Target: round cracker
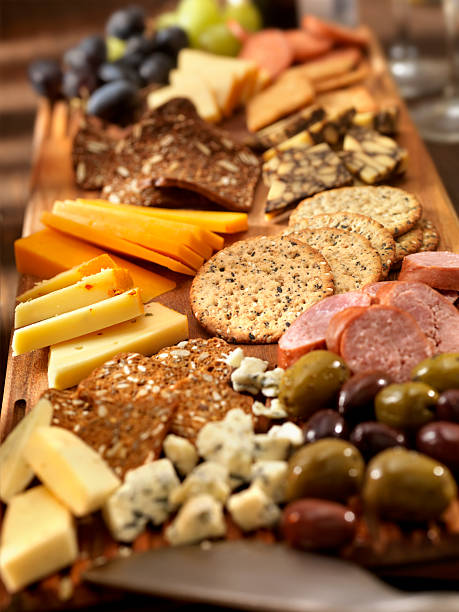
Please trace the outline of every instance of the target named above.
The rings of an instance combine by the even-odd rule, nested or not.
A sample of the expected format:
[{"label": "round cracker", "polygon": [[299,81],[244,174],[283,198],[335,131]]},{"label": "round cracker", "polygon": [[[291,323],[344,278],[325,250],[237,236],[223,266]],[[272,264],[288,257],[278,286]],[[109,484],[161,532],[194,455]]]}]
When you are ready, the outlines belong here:
[{"label": "round cracker", "polygon": [[201,267],[193,281],[190,293],[190,300],[193,313],[202,326],[209,332],[234,343],[275,343],[289,325],[310,306],[323,298],[333,294],[334,286],[330,267],[318,251],[288,236],[259,237],[237,242],[220,251]]},{"label": "round cracker", "polygon": [[367,186],[363,187],[345,187],[322,192],[302,201],[291,215],[289,225],[299,223],[301,219],[325,213],[334,213],[340,211],[348,211],[369,216],[379,222],[395,237],[408,232],[420,218],[422,213],[422,208],[415,196],[401,189],[388,186]]},{"label": "round cracker", "polygon": [[381,261],[378,254],[368,241],[359,234],[329,227],[318,228],[301,230],[292,234],[298,241],[304,241],[311,246],[321,252],[330,266],[333,275],[335,286],[335,294],[358,290],[367,284],[379,281],[381,276]]},{"label": "round cracker", "polygon": [[419,221],[419,225],[423,231],[423,237],[422,244],[419,251],[432,251],[436,250],[439,244],[440,240],[440,236],[438,231],[433,223],[427,219],[423,218]]},{"label": "round cracker", "polygon": [[386,278],[389,272],[395,256],[396,245],[391,233],[380,223],[368,216],[345,211],[332,214],[326,213],[303,219],[301,222],[291,227],[292,231],[297,231],[308,228],[330,227],[356,233],[367,239],[373,248],[377,251],[381,261],[382,269],[381,278]]},{"label": "round cracker", "polygon": [[393,265],[399,264],[403,259],[407,255],[418,252],[423,243],[423,230],[417,223],[416,226],[404,234],[400,236],[395,240],[396,244],[396,252]]}]

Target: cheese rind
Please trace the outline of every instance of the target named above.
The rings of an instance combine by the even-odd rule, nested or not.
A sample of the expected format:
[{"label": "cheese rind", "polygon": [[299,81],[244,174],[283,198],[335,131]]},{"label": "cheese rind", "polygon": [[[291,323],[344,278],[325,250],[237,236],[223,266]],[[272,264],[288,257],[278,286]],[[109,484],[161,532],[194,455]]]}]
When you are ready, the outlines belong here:
[{"label": "cheese rind", "polygon": [[15,495],[23,491],[33,478],[33,472],[23,455],[25,447],[30,436],[37,427],[50,425],[53,412],[52,404],[44,398],[39,400],[32,410],[24,417],[12,431],[0,447],[0,499],[6,503]]},{"label": "cheese rind", "polygon": [[15,329],[40,321],[96,303],[124,292],[133,287],[133,282],[129,273],[125,270],[117,268],[105,270],[85,278],[74,284],[28,301],[18,304],[15,310]]},{"label": "cheese rind", "polygon": [[0,549],[0,575],[8,591],[15,592],[33,582],[72,563],[77,557],[78,551],[76,533],[70,512],[43,486],[38,486],[12,498],[6,511],[2,531],[2,545]]},{"label": "cheese rind", "polygon": [[12,343],[13,355],[18,355],[99,330],[133,318],[143,313],[144,309],[139,290],[135,288],[121,294],[94,304],[42,321],[15,330]]},{"label": "cheese rind", "polygon": [[[15,251],[16,266],[19,273],[32,275],[40,278],[51,279],[55,275],[68,271],[72,268],[99,256],[103,256],[112,260],[117,267],[125,268],[130,272],[135,286],[141,288],[143,302],[147,302],[154,298],[175,288],[175,282],[114,255],[109,256],[100,249],[85,242],[52,229],[48,228],[15,241],[14,245]],[[28,292],[19,297],[27,299]],[[68,284],[72,284],[73,280],[69,279]]]},{"label": "cheese rind", "polygon": [[77,516],[82,516],[100,508],[108,497],[120,486],[121,482],[97,452],[90,447],[73,433],[60,427],[38,427],[29,438],[23,454],[34,472],[54,495]]},{"label": "cheese rind", "polygon": [[186,316],[155,302],[145,306],[145,314],[136,318],[72,340],[51,346],[48,368],[48,381],[49,387],[64,389],[77,384],[94,370],[119,352],[136,352],[146,355],[152,355],[165,346],[170,346],[188,338],[188,321]]},{"label": "cheese rind", "polygon": [[102,254],[56,275],[49,279],[36,283],[33,288],[23,293],[17,297],[17,302],[25,302],[72,285],[76,283],[85,277],[95,274],[105,269],[116,268],[117,266],[111,257],[106,254]]}]

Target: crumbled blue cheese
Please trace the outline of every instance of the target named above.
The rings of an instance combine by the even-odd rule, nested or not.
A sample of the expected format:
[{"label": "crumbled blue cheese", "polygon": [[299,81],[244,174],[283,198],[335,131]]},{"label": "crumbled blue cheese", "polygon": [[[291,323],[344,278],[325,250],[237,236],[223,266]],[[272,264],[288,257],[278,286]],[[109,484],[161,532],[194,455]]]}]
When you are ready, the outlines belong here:
[{"label": "crumbled blue cheese", "polygon": [[295,424],[291,422],[286,422],[279,426],[272,426],[268,432],[268,436],[278,439],[284,439],[288,440],[293,447],[302,446],[304,443],[304,435],[302,429]]},{"label": "crumbled blue cheese", "polygon": [[253,461],[270,460],[286,460],[290,451],[290,444],[289,440],[281,438],[277,438],[270,436],[267,434],[257,434],[253,436]]},{"label": "crumbled blue cheese", "polygon": [[279,508],[273,501],[259,486],[252,486],[247,489],[230,497],[227,503],[227,507],[233,520],[239,527],[245,531],[249,531],[263,527],[272,527],[280,520],[281,512]]},{"label": "crumbled blue cheese", "polygon": [[272,499],[278,503],[285,501],[286,480],[288,469],[288,463],[285,461],[258,461],[252,465],[252,485],[260,488]]},{"label": "crumbled blue cheese", "polygon": [[262,403],[263,402],[255,401],[252,405],[252,411],[254,415],[259,416],[265,416],[271,419],[282,419],[287,418],[288,415],[284,406],[277,398],[273,398],[268,406]]},{"label": "crumbled blue cheese", "polygon": [[264,373],[261,377],[261,390],[262,394],[268,397],[274,398],[278,396],[279,392],[279,388],[284,371],[283,368],[278,367]]},{"label": "crumbled blue cheese", "polygon": [[199,454],[207,461],[212,461],[225,466],[228,470],[230,477],[230,486],[235,487],[250,479],[253,450],[253,428],[251,416],[245,414],[240,408],[228,412],[223,421],[208,423],[200,430],[197,439],[197,446]]},{"label": "crumbled blue cheese", "polygon": [[185,476],[191,472],[198,462],[198,454],[194,445],[188,439],[170,433],[165,439],[163,443],[164,452],[167,458],[172,462],[179,473],[183,476]]},{"label": "crumbled blue cheese", "polygon": [[266,370],[269,362],[267,362],[255,357],[244,357],[241,362],[238,368],[233,371],[231,375],[231,379],[234,390],[238,392],[247,392],[256,395],[260,392],[262,384],[262,375]]},{"label": "crumbled blue cheese", "polygon": [[212,496],[218,501],[224,503],[230,494],[229,479],[228,470],[226,466],[211,461],[207,461],[195,467],[180,486],[172,491],[169,500],[171,505],[175,507],[200,494],[207,494]]},{"label": "crumbled blue cheese", "polygon": [[181,484],[169,459],[160,459],[131,470],[127,473],[124,484],[115,491],[108,499],[103,508],[103,515],[113,536],[117,540],[125,542],[133,541],[143,530],[149,521],[156,525],[163,523],[168,517],[171,510],[169,502],[169,494]]},{"label": "crumbled blue cheese", "polygon": [[244,359],[244,353],[242,348],[238,347],[227,355],[224,361],[231,367],[234,369],[239,368],[243,359]]},{"label": "crumbled blue cheese", "polygon": [[202,494],[188,500],[181,508],[172,524],[165,531],[166,538],[172,546],[176,546],[196,543],[204,539],[220,537],[224,536],[226,532],[226,527],[223,514],[223,506],[210,495],[206,494]]}]

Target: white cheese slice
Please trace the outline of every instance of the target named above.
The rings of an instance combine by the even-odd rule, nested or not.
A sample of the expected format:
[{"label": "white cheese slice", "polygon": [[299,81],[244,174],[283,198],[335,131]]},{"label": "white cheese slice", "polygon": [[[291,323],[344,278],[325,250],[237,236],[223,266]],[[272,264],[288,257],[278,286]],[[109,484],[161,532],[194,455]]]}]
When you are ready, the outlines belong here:
[{"label": "white cheese slice", "polygon": [[23,491],[33,478],[33,472],[30,466],[26,461],[23,455],[25,447],[31,435],[36,428],[50,425],[53,412],[53,408],[50,402],[45,399],[40,399],[32,409],[18,424],[9,435],[0,447],[0,499],[6,503],[15,495]]},{"label": "white cheese slice", "polygon": [[119,352],[138,352],[145,355],[152,355],[166,346],[170,346],[188,337],[188,324],[187,317],[159,303],[152,303],[145,305],[145,314],[139,316],[134,319],[64,342],[51,346],[48,367],[48,386],[54,388],[63,389],[76,385],[96,368]]},{"label": "white cheese slice", "polygon": [[221,118],[221,113],[219,109],[214,95],[207,87],[203,89],[199,83],[190,84],[172,85],[166,86],[152,92],[148,95],[147,102],[149,108],[154,109],[174,98],[186,98],[192,101],[195,106],[198,113],[202,119],[211,122],[218,122]]},{"label": "white cheese slice", "polygon": [[165,531],[165,535],[170,544],[174,546],[192,544],[208,538],[216,538],[224,536],[226,532],[226,526],[223,514],[223,506],[210,495],[203,494],[192,498],[183,505],[174,521]]},{"label": "white cheese slice", "polygon": [[279,507],[272,501],[260,487],[251,485],[251,487],[239,493],[232,495],[227,502],[227,506],[232,518],[239,527],[244,531],[250,531],[264,527],[272,527],[279,521],[281,514]]},{"label": "white cheese slice", "polygon": [[62,428],[50,426],[36,428],[29,438],[24,450],[24,456],[30,465],[33,471],[48,488],[77,516],[83,516],[100,508],[111,493],[120,485],[120,481],[99,454],[74,434]]},{"label": "white cheese slice", "polygon": [[77,558],[78,550],[76,534],[71,513],[43,486],[37,486],[12,498],[7,508],[2,526],[0,556],[0,575],[8,591],[15,592],[31,583],[72,563]]},{"label": "white cheese slice", "polygon": [[166,456],[174,465],[179,473],[183,476],[188,475],[196,465],[199,457],[195,447],[188,439],[170,433],[165,439],[163,443],[163,449]]}]

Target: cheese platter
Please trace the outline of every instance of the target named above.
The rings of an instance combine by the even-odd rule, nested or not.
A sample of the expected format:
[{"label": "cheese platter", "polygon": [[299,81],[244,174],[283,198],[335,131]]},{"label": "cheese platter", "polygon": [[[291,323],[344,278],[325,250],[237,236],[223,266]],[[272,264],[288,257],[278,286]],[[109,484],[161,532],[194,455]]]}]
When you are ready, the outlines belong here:
[{"label": "cheese platter", "polygon": [[[216,392],[212,408],[217,415],[211,420],[221,424],[226,418],[228,408],[217,407],[223,393],[223,402],[258,417],[258,436],[267,436],[266,418],[274,419],[288,416],[278,401],[279,381],[275,376],[282,359],[286,360],[282,367],[289,367],[294,361],[276,343],[297,316],[284,320],[285,302],[282,294],[287,294],[287,302],[298,315],[320,299],[330,299],[334,286],[337,294],[362,288],[365,285],[387,278],[394,251],[388,256],[384,275],[384,260],[372,248],[377,235],[386,248],[389,241],[405,236],[421,218],[421,207],[426,229],[390,248],[397,249],[400,262],[407,253],[413,252],[411,245],[415,243],[414,252],[421,249],[422,235],[439,234],[439,252],[459,253],[459,223],[435,168],[392,82],[382,53],[372,33],[363,29],[369,42],[366,62],[353,72],[360,71],[352,77],[363,83],[369,94],[381,107],[399,109],[399,129],[396,142],[384,135],[369,143],[366,140],[370,131],[362,131],[368,129],[357,124],[344,134],[344,150],[337,150],[334,139],[343,140],[342,121],[350,121],[339,115],[327,124],[314,115],[314,120],[304,115],[299,118],[301,127],[296,127],[293,134],[283,132],[285,124],[282,119],[274,124],[283,133],[283,139],[271,141],[271,146],[264,146],[263,182],[250,168],[255,165],[252,156],[258,161],[247,145],[254,144],[253,129],[259,139],[273,138],[267,126],[279,119],[277,103],[265,119],[267,103],[267,88],[259,94],[258,103],[248,101],[249,126],[252,126],[252,134],[246,131],[245,118],[242,112],[224,119],[223,126],[236,144],[225,145],[224,139],[221,152],[216,150],[218,138],[212,127],[201,126],[201,135],[197,143],[191,139],[196,137],[196,130],[182,140],[178,135],[178,147],[170,140],[171,126],[166,126],[169,134],[158,136],[165,119],[152,125],[155,136],[149,139],[167,138],[161,145],[171,151],[169,159],[160,148],[160,157],[154,147],[149,151],[150,164],[143,174],[150,174],[155,163],[166,178],[152,185],[150,182],[141,197],[158,198],[158,187],[166,190],[186,187],[191,201],[204,197],[225,206],[231,198],[231,183],[225,181],[228,174],[240,173],[246,195],[237,200],[240,212],[214,214],[210,211],[199,216],[190,210],[186,219],[193,223],[193,213],[197,224],[192,233],[172,235],[173,244],[167,242],[186,211],[159,208],[155,216],[155,208],[146,208],[137,214],[129,227],[130,213],[122,211],[131,204],[130,198],[135,197],[137,187],[130,185],[131,159],[140,153],[138,131],[144,134],[148,128],[141,121],[112,137],[114,143],[105,144],[110,153],[117,156],[115,166],[118,178],[110,183],[110,191],[105,186],[102,195],[106,200],[100,200],[93,192],[75,185],[74,169],[78,184],[94,189],[95,185],[88,182],[86,153],[72,148],[72,141],[77,133],[75,143],[84,130],[98,129],[93,124],[82,128],[80,113],[72,110],[66,103],[58,102],[51,106],[47,100],[41,100],[35,127],[35,154],[30,197],[24,222],[23,239],[16,246],[18,266],[23,271],[18,292],[20,308],[17,311],[19,324],[10,348],[0,427],[0,439],[4,439],[41,398],[54,407],[53,425],[78,433],[89,446],[94,445],[88,426],[71,417],[68,401],[81,401],[85,412],[90,392],[103,392],[109,383],[115,381],[120,369],[130,369],[134,363],[139,369],[151,367],[140,360],[138,365],[135,357],[110,360],[115,352],[98,361],[87,360],[88,365],[69,368],[64,376],[61,359],[74,360],[75,343],[63,346],[84,333],[87,344],[80,342],[81,355],[98,352],[105,355],[96,340],[89,337],[92,334],[100,334],[101,324],[88,326],[85,312],[80,321],[69,315],[73,314],[70,306],[52,317],[37,315],[36,301],[31,309],[29,298],[40,300],[40,314],[53,307],[45,294],[60,291],[59,299],[74,304],[76,299],[81,309],[87,308],[95,317],[106,319],[111,313],[125,309],[123,317],[108,319],[113,327],[140,316],[141,302],[150,302],[145,309],[156,321],[156,310],[165,307],[171,310],[162,314],[161,329],[168,323],[171,331],[165,334],[157,348],[144,348],[146,355],[163,350],[159,357],[167,361],[171,357],[164,347],[186,340],[187,336],[184,314],[188,322],[188,336],[196,344],[180,345],[175,349],[187,353],[190,346],[196,346],[206,367],[219,370],[214,361],[207,366],[208,353],[218,348],[220,360],[223,355],[233,355],[230,351],[236,347],[222,348],[212,340],[215,335],[243,348],[245,357],[256,357],[258,365],[252,363],[253,367],[259,367],[259,359],[265,361],[262,371],[253,373],[257,382],[254,392],[247,389],[247,373],[239,372],[241,380],[238,384],[237,373],[242,361],[235,355],[231,379],[233,381],[233,390],[220,382],[176,380],[171,397],[164,397],[164,414],[171,409],[183,415],[176,419],[174,432],[165,440],[163,435],[158,449],[149,446],[154,455],[144,454],[134,466],[125,461],[123,453],[113,452],[111,464],[117,480],[142,464],[153,466],[167,460],[160,458],[163,439],[166,458],[196,454],[193,444],[189,446],[172,438],[190,439],[197,445],[199,453],[210,464],[212,454],[207,449],[204,435],[198,433],[205,420],[202,405]],[[452,559],[459,556],[459,506],[456,500],[449,504],[447,514],[440,525],[431,521],[428,532],[418,523],[407,530],[387,522],[375,526],[363,521],[358,525],[358,536],[353,546],[342,548],[342,555],[384,575],[402,575],[439,577],[433,562],[441,558],[448,568],[443,572],[443,577],[453,576],[457,566]],[[177,545],[189,543],[179,521],[167,525],[166,532],[158,529],[145,531],[146,520],[132,538],[116,538],[128,546],[117,544],[103,525],[100,515],[85,517],[79,524],[79,554],[68,553],[73,563],[70,573],[65,570],[42,580],[37,586],[22,591],[16,597],[36,609],[64,606],[58,590],[71,583],[72,602],[86,606],[111,595],[101,594],[82,582],[82,572],[90,567],[97,558],[106,560],[129,552],[164,546],[166,542]],[[283,234],[294,229],[305,240],[304,227],[296,227],[303,216],[311,216],[300,203],[287,226],[289,205],[310,197],[316,208],[314,215],[328,212],[321,209],[323,199],[320,191],[333,187],[332,191],[323,191],[331,199],[341,186],[345,189],[351,184],[355,175],[360,182],[350,189],[375,190],[370,192],[379,200],[372,207],[381,206],[381,200],[390,199],[401,193],[411,194],[405,197],[408,202],[404,218],[411,215],[411,225],[401,230],[399,218],[394,221],[391,236],[383,242],[381,224],[387,228],[383,210],[373,225],[371,245],[363,262],[367,240],[356,237],[348,244],[343,225],[350,222],[348,217],[340,220],[341,226],[334,221],[329,233],[314,231],[309,225],[308,247],[300,241],[300,247],[292,234],[288,237]],[[225,532],[228,539],[239,539],[246,533],[245,539],[260,539],[272,544],[279,535],[267,527],[279,522],[279,509],[266,502],[266,491],[258,486],[233,494],[226,503],[231,516],[229,526],[223,526],[219,517],[216,518],[210,531],[204,531],[203,537],[220,537]],[[42,277],[52,278],[54,283],[63,274],[75,274],[82,262],[103,256],[102,252],[108,249],[117,265],[114,270],[98,269],[91,278],[91,291],[94,285],[105,287],[107,277],[119,284],[112,290],[111,299],[117,302],[114,308],[107,300],[80,297],[89,276],[83,273],[60,286],[54,284],[44,295],[33,296],[37,260],[48,267]],[[214,151],[214,160],[220,161],[218,176],[214,174],[207,185],[203,179],[197,190],[190,184],[187,158],[190,157],[190,146],[197,150],[192,163],[204,168],[210,150]],[[187,121],[189,103],[171,100],[165,108],[163,96],[159,102],[155,90],[151,95],[156,118],[167,106],[174,103],[172,115],[176,118],[183,115],[183,123],[193,127],[195,119]],[[395,382],[404,382],[408,378],[410,369],[432,353],[419,341],[416,322],[413,334],[418,339],[419,352],[402,376],[400,365],[389,371]],[[235,293],[235,297],[227,299],[227,289],[235,274],[240,281],[243,277],[251,287],[248,300],[256,303],[246,308],[244,292]],[[264,524],[246,517],[246,505],[258,504],[273,514]],[[152,424],[143,413],[141,394],[138,398],[138,436],[143,428],[163,426],[168,429],[161,417]],[[44,449],[57,444],[53,432],[48,439],[42,431],[43,439],[37,434],[32,437],[36,444],[36,458]],[[286,73],[276,82],[275,99],[282,98],[289,89],[290,80],[296,78]],[[363,259],[358,284],[349,284],[349,260]],[[268,261],[266,275],[261,280],[252,272],[250,257]],[[156,250],[148,249],[139,224],[149,222],[156,241]],[[98,421],[89,421],[99,445],[104,433],[105,412],[100,412]],[[27,462],[46,485],[50,477],[40,471],[33,450],[27,450]],[[112,534],[117,533],[116,510],[111,511],[107,501],[104,518]],[[106,149],[92,147],[92,160],[98,172],[104,174],[102,159]],[[65,389],[77,383],[81,394],[76,397],[56,394],[50,387]],[[372,184],[390,176],[393,191],[382,191],[383,187],[366,187],[362,181]],[[299,147],[304,146],[302,157],[296,158],[298,149],[282,143],[301,134]],[[330,243],[342,245],[342,249],[357,249],[344,257],[333,255]],[[116,267],[127,267],[136,284],[126,286],[126,277],[116,273]],[[35,491],[37,506],[48,504],[50,501],[39,487],[29,491]],[[85,245],[82,258],[69,261],[76,248],[72,248],[72,242]],[[311,91],[302,93],[296,107],[311,106]],[[89,512],[91,504],[75,511],[71,500],[66,503],[77,517]],[[176,88],[174,98],[188,86],[181,85],[177,74],[170,87]],[[182,478],[195,468],[198,458],[191,460],[191,468],[183,468],[181,473],[177,463],[174,464]],[[332,78],[322,79],[319,95],[330,95],[327,91]],[[248,400],[246,393],[258,396],[262,391],[266,405]],[[101,383],[97,382],[98,375],[90,375],[94,369],[106,363]],[[297,259],[297,268],[285,276],[282,267]],[[42,325],[31,341],[26,325]],[[368,121],[377,121],[371,112],[358,114],[367,126]],[[407,332],[412,316],[401,317],[401,330]],[[384,307],[393,316],[393,306],[373,306],[373,313],[381,313]],[[242,166],[234,165],[234,157],[228,160],[227,148],[242,161]],[[182,356],[175,356],[175,367],[190,368],[187,356],[181,366],[176,365]],[[201,510],[211,514],[217,512],[215,505],[204,505]],[[304,417],[305,413],[296,414],[294,402],[289,410],[290,417]],[[131,349],[127,339],[123,345],[125,352],[143,352],[141,349]],[[190,408],[183,398],[195,398],[197,409]],[[265,286],[274,269],[276,275],[274,286]],[[349,61],[340,50],[333,62]],[[352,487],[341,497],[343,501],[358,491]],[[236,216],[247,209],[247,230],[241,217]],[[392,123],[392,112],[387,111],[391,117],[379,118],[382,123]],[[444,291],[454,291],[458,286],[442,285]],[[293,297],[307,287],[305,302],[304,294],[297,300]],[[354,365],[353,372],[365,371],[366,366]],[[456,345],[453,343],[441,353],[452,353]],[[278,478],[285,478],[284,466],[277,466],[280,470]],[[244,470],[252,467],[237,468],[243,471],[243,480],[251,480]],[[358,515],[361,510],[358,500],[352,510]],[[369,236],[368,223],[359,233]],[[308,63],[289,69],[295,71],[308,67]],[[315,258],[317,251],[329,253],[322,258]],[[132,287],[139,286],[142,293],[134,295]],[[284,178],[281,175],[282,164],[288,165]],[[214,250],[218,252],[207,263],[203,263]],[[343,80],[342,85],[353,87],[353,81]],[[45,335],[54,339],[45,343],[40,338]],[[393,201],[389,208],[392,216],[396,213]],[[212,191],[216,182],[221,182],[221,189]],[[352,199],[359,200],[358,191],[352,192]],[[69,326],[81,331],[68,334]],[[252,207],[244,199],[252,200],[251,189],[254,194]],[[301,277],[296,287],[291,278]],[[239,316],[228,316],[229,308]],[[1,596],[6,603],[9,597],[5,592]],[[290,113],[292,108],[281,111],[281,115]],[[338,219],[339,210],[330,211]],[[361,227],[354,215],[351,221]],[[176,475],[166,477],[175,483]],[[202,200],[195,207],[206,207]],[[228,492],[221,494],[224,501],[228,497]],[[48,356],[48,344],[54,344]],[[352,211],[350,203],[343,210]],[[209,477],[220,482],[214,473]],[[306,136],[304,126],[311,127]],[[132,434],[125,439],[133,443]],[[366,313],[359,313],[361,322]],[[166,440],[169,438],[169,450],[166,449]],[[263,112],[260,119],[260,99]],[[269,178],[271,171],[277,178]],[[65,236],[65,244],[58,237]],[[366,274],[376,269],[373,276]],[[237,488],[237,483],[231,483],[232,488]],[[397,326],[395,318],[390,325]],[[273,158],[277,164],[273,171]],[[320,160],[320,173],[316,160]],[[310,66],[309,75],[315,72]],[[296,173],[303,178],[296,180]],[[174,450],[177,443],[181,450]],[[190,277],[198,273],[194,281]],[[153,524],[161,524],[165,518]],[[285,394],[282,400],[289,401]],[[273,416],[277,408],[279,415]],[[411,206],[411,199],[417,202]],[[211,229],[204,229],[204,223]],[[345,381],[340,379],[340,387]],[[256,408],[252,404],[262,404]],[[392,272],[390,278],[396,278]]]}]

